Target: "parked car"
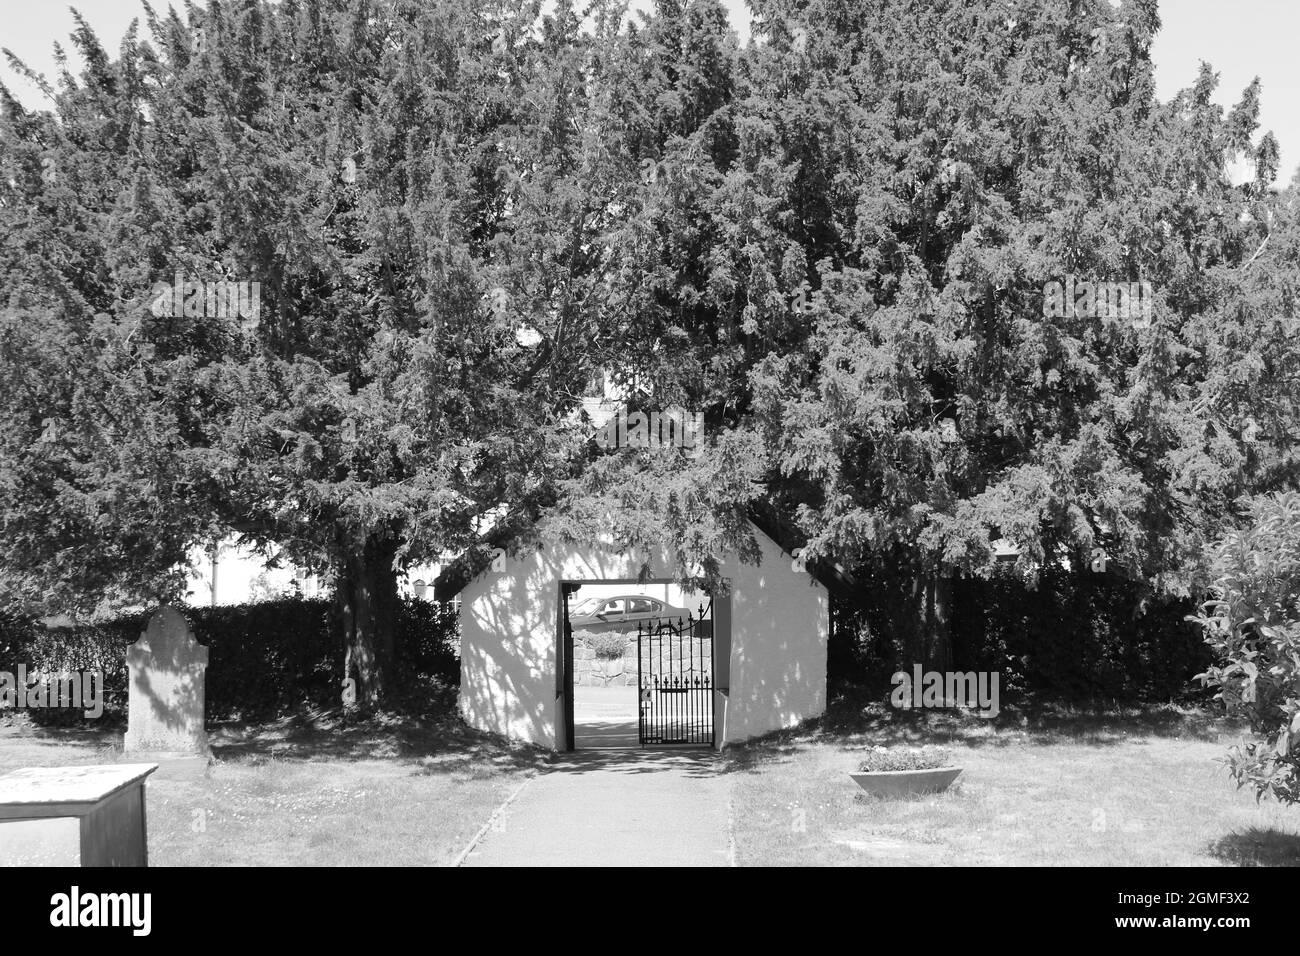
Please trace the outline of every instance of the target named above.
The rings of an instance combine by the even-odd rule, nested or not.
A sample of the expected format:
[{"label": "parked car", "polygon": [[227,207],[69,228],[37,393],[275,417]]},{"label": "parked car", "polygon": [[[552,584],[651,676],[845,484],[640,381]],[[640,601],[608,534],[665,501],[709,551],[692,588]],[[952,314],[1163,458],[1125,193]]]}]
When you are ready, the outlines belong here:
[{"label": "parked car", "polygon": [[695,617],[700,611],[671,605],[661,600],[643,595],[631,594],[610,597],[588,598],[570,606],[569,613],[570,624],[574,631],[602,632],[635,630],[639,624],[660,619],[685,622],[688,616]]}]

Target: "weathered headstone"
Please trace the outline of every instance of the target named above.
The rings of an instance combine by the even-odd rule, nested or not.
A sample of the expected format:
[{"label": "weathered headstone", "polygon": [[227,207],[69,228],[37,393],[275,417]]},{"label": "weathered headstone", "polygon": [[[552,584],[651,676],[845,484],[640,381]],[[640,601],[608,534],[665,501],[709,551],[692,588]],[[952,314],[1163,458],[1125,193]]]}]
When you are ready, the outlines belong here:
[{"label": "weathered headstone", "polygon": [[151,617],[143,634],[126,652],[129,673],[128,722],[123,749],[129,753],[208,755],[209,748],[205,727],[205,700],[204,679],[210,651],[197,642],[183,614],[175,608],[163,607]]}]

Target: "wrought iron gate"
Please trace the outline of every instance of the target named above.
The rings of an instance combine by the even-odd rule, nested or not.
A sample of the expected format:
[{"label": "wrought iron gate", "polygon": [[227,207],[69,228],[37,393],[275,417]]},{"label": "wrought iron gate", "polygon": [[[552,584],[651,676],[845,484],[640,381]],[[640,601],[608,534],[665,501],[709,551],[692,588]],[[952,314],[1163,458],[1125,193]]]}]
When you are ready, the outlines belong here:
[{"label": "wrought iron gate", "polygon": [[663,619],[649,621],[638,625],[639,740],[642,745],[686,744],[691,745],[712,745],[714,738],[713,670],[713,642],[712,621],[687,617],[676,621]]}]

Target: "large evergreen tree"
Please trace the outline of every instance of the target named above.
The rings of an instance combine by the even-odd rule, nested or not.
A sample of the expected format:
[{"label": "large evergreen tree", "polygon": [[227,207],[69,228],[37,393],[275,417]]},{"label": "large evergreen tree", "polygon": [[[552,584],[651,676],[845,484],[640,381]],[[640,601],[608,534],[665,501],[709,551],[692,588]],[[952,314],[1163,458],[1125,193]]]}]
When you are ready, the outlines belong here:
[{"label": "large evergreen tree", "polygon": [[[1021,575],[1064,560],[1082,571],[1099,548],[1111,567],[1169,593],[1194,588],[1204,546],[1250,492],[1295,486],[1297,241],[1295,190],[1275,193],[1277,144],[1257,134],[1258,85],[1227,116],[1211,102],[1217,80],[1209,67],[1172,103],[1155,100],[1149,47],[1160,25],[1154,1],[755,0],[754,41],[739,49],[719,0],[663,0],[631,19],[621,7],[464,0],[238,0],[148,21],[149,43],[129,34],[114,59],[82,25],[74,39],[87,68],[53,88],[54,112],[29,113],[6,94],[0,134],[0,374],[14,385],[1,404],[0,480],[6,492],[0,574],[9,596],[33,606],[110,593],[168,598],[186,548],[234,530],[335,577],[353,669],[368,700],[378,699],[391,646],[395,572],[405,563],[472,543],[486,512],[525,526],[547,516],[576,536],[609,530],[627,547],[668,539],[683,575],[710,574],[724,549],[747,546],[749,514],[782,517],[815,557],[907,594],[912,659],[944,664],[946,595],[955,575],[996,573],[996,542],[1013,543]],[[597,455],[572,415],[585,388],[607,369],[648,402],[704,410],[710,445],[700,457],[632,449]],[[150,312],[153,283],[183,278],[261,283],[258,325]],[[1147,281],[1156,295],[1151,323],[1044,309],[1045,289],[1071,275],[1090,281]]]},{"label": "large evergreen tree", "polygon": [[[794,519],[810,556],[846,565],[877,585],[910,594],[909,655],[940,667],[948,660],[946,596],[956,575],[996,573],[999,541],[1019,549],[1015,568],[1030,581],[1047,562],[1087,569],[1100,549],[1109,567],[1165,592],[1185,593],[1196,584],[1204,544],[1251,488],[1293,480],[1294,259],[1267,237],[1288,217],[1274,192],[1277,144],[1257,135],[1258,85],[1226,117],[1210,102],[1216,80],[1207,66],[1193,87],[1167,105],[1155,100],[1149,48],[1159,25],[1154,2],[1006,2],[754,2],[754,43],[731,59],[698,55],[721,41],[699,39],[716,5],[660,3],[645,42],[642,112],[666,117],[647,126],[641,149],[666,152],[682,169],[666,189],[653,182],[626,233],[619,276],[642,321],[619,329],[656,383],[705,407],[721,443],[699,463],[628,455],[588,472],[573,495],[575,511],[595,495],[639,514],[725,516],[756,507]],[[1054,316],[1044,305],[1045,289],[1071,275],[1090,281],[1149,281],[1156,303],[1150,323],[1090,312]],[[1254,172],[1243,184],[1228,177],[1240,159]],[[699,534],[697,519],[669,530]]]},{"label": "large evergreen tree", "polygon": [[[593,241],[611,189],[598,139],[603,47],[619,22],[598,6],[583,25],[568,2],[542,17],[537,3],[310,0],[274,4],[244,0],[147,20],[152,43],[127,36],[119,59],[110,59],[84,24],[74,39],[88,67],[79,81],[65,74],[51,113],[31,114],[6,96],[3,141],[9,181],[0,207],[6,244],[4,375],[28,386],[4,402],[5,583],[30,606],[62,606],[79,597],[175,598],[186,549],[233,530],[333,579],[361,701],[378,701],[392,650],[397,571],[402,565],[472,544],[486,514],[527,517],[545,500],[552,471],[567,468],[571,410],[589,373],[590,317],[599,306],[601,246]],[[191,314],[156,316],[156,282],[258,282],[259,314],[214,317],[201,296]]]}]

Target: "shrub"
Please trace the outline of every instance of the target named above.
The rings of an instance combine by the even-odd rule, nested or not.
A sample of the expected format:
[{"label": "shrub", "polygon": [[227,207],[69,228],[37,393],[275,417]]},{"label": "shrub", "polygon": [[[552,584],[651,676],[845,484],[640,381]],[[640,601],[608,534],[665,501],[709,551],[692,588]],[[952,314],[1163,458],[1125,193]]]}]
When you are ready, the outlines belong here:
[{"label": "shrub", "polygon": [[892,750],[882,747],[878,747],[868,752],[865,759],[860,763],[859,772],[872,772],[926,770],[954,766],[951,751],[943,748],[929,747]]},{"label": "shrub", "polygon": [[593,650],[598,658],[611,659],[621,658],[624,654],[628,642],[625,635],[618,633],[595,633],[585,632],[586,642]]},{"label": "shrub", "polygon": [[[0,670],[16,675],[20,665],[25,667],[28,686],[49,682],[56,675],[75,672],[99,671],[102,675],[104,715],[113,720],[125,715],[128,677],[125,656],[126,648],[138,638],[144,626],[143,616],[133,616],[106,623],[47,628],[35,621],[13,617],[0,618]],[[40,726],[64,726],[84,723],[89,720],[80,709],[50,707],[27,711],[28,718]]]},{"label": "shrub", "polygon": [[458,616],[452,605],[415,599],[405,599],[399,612],[396,640],[396,665],[393,673],[395,694],[390,700],[400,709],[409,713],[424,713],[441,706],[443,690],[458,687],[460,682],[460,637]]},{"label": "shrub", "polygon": [[[1179,701],[1208,701],[1210,695],[1194,678],[1211,663],[1211,652],[1186,616],[1197,611],[1194,599],[1153,594],[1147,582],[1128,578],[1113,569],[1098,574],[1085,567],[1072,570],[1054,565],[1042,569],[1035,589],[1015,576],[999,573],[988,579],[968,577],[952,581],[949,615],[953,671],[999,671],[1002,705],[1016,707],[1054,703],[1105,705]],[[914,662],[904,656],[901,640],[905,616],[915,612],[910,580],[904,575],[861,571],[862,589],[851,601],[838,594],[832,601],[827,677],[833,691],[859,687],[869,698],[890,693],[890,674],[900,669],[910,672]]]},{"label": "shrub", "polygon": [[1215,598],[1203,604],[1199,614],[1189,618],[1198,624],[1218,660],[1198,677],[1208,686],[1215,687],[1229,714],[1247,719],[1255,739],[1232,748],[1224,760],[1239,787],[1252,786],[1258,800],[1267,794],[1290,804],[1300,800],[1300,546],[1300,495],[1290,493],[1252,499],[1247,526],[1227,534],[1211,553]]}]

